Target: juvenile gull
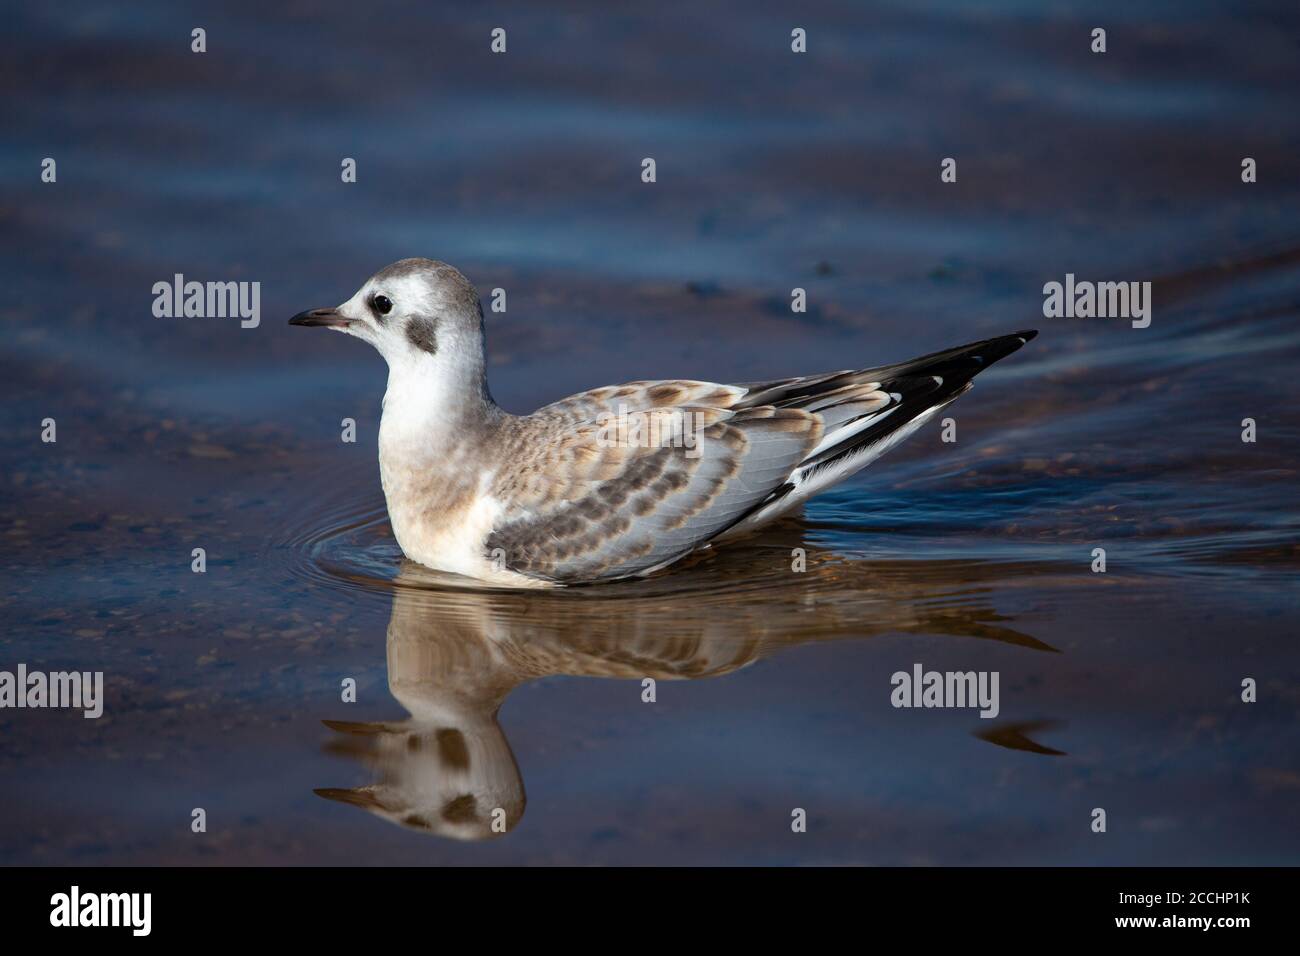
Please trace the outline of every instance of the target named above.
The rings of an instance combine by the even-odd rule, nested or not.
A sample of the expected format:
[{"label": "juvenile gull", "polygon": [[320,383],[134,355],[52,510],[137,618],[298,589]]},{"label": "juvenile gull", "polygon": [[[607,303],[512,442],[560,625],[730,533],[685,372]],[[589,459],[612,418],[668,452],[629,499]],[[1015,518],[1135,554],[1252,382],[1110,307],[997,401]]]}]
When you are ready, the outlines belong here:
[{"label": "juvenile gull", "polygon": [[[289,324],[330,328],[371,342],[390,366],[379,435],[380,473],[394,535],[405,555],[423,565],[511,587],[541,587],[595,582],[653,573],[691,553],[755,529],[866,466],[971,387],[973,376],[1037,335],[1027,330],[942,351],[896,365],[745,384],[677,380],[641,381],[579,393],[521,417],[509,414],[494,403],[486,382],[482,309],[475,289],[457,269],[438,261],[412,257],[385,267],[338,308],[318,309],[294,315]],[[689,432],[647,427],[660,441],[636,440],[641,431],[611,424],[632,421],[647,425],[686,421]]]}]

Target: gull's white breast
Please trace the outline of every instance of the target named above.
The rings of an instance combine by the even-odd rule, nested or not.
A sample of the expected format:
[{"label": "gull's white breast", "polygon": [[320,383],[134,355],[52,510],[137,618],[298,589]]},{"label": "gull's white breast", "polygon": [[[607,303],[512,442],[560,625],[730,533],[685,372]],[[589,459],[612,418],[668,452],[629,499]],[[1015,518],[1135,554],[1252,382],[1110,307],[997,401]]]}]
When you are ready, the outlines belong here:
[{"label": "gull's white breast", "polygon": [[503,510],[503,504],[489,493],[493,472],[479,472],[476,481],[451,481],[428,470],[394,463],[384,453],[381,442],[380,471],[391,523],[396,540],[407,557],[428,567],[510,587],[547,587],[547,583],[506,569],[488,553],[487,540]]}]

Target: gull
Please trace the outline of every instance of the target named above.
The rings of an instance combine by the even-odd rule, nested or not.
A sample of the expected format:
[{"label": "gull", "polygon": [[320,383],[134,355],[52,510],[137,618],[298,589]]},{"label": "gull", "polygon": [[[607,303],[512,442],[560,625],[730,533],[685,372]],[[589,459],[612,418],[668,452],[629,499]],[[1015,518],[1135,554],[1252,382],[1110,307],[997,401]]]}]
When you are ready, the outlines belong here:
[{"label": "gull", "polygon": [[411,257],[386,266],[339,307],[303,311],[289,320],[290,325],[324,327],[368,341],[390,368],[378,438],[380,474],[394,536],[406,557],[428,567],[504,587],[557,587],[650,575],[696,552],[745,534],[801,506],[808,498],[866,467],[970,388],[975,374],[1021,347],[1038,333],[1029,329],[953,348],[894,365],[743,384],[671,379],[635,382],[587,390],[518,417],[497,406],[486,381],[483,310],[474,287],[457,269],[440,261]]}]

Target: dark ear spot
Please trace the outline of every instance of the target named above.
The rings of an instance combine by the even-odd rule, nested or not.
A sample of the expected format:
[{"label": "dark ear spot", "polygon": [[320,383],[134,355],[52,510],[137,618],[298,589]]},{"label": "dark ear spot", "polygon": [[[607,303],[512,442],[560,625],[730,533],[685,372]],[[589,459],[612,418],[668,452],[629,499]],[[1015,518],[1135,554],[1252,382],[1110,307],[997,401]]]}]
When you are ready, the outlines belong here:
[{"label": "dark ear spot", "polygon": [[435,320],[425,317],[417,316],[411,318],[406,328],[406,335],[409,341],[416,347],[430,354],[435,354],[437,350],[436,327]]},{"label": "dark ear spot", "polygon": [[459,730],[447,728],[437,730],[436,738],[440,756],[443,763],[450,768],[460,770],[467,770],[470,765],[470,757],[464,736]]},{"label": "dark ear spot", "polygon": [[465,794],[450,801],[443,806],[441,813],[442,818],[451,823],[470,823],[477,819],[476,805],[475,798],[470,794]]}]

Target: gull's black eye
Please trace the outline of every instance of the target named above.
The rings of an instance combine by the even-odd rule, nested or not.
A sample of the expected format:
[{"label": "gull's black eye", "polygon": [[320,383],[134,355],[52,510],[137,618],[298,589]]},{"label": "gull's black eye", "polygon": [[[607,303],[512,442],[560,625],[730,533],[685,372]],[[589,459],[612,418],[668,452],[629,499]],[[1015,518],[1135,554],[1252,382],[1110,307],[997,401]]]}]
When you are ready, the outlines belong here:
[{"label": "gull's black eye", "polygon": [[381,315],[386,315],[390,313],[392,308],[392,302],[386,296],[380,295],[375,295],[372,299],[372,307]]}]

